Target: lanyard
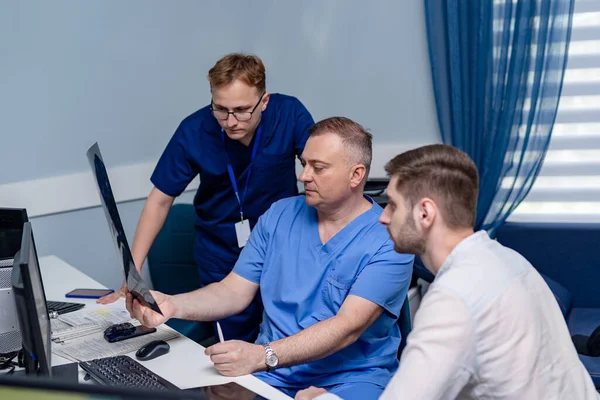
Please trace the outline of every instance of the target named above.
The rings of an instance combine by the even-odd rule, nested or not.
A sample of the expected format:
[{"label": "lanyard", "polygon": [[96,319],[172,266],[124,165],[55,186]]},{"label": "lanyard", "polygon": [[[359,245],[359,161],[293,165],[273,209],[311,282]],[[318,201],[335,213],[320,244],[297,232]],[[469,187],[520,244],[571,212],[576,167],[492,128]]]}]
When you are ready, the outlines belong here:
[{"label": "lanyard", "polygon": [[259,125],[256,132],[255,142],[253,147],[250,164],[248,170],[244,192],[241,199],[240,197],[237,184],[232,165],[226,148],[225,141],[225,133],[223,129],[221,129],[221,136],[225,149],[225,153],[227,160],[227,168],[230,179],[235,195],[240,207],[240,213],[242,222],[243,220],[243,204],[247,190],[251,172],[252,168],[252,164],[256,154],[260,140],[262,131],[261,126]]}]

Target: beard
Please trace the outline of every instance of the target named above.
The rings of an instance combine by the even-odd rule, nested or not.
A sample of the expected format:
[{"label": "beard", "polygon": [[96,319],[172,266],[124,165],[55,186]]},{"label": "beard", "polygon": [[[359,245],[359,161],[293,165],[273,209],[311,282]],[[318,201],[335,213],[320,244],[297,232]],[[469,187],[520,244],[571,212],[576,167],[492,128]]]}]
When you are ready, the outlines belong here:
[{"label": "beard", "polygon": [[425,251],[425,247],[426,241],[419,233],[416,226],[416,223],[413,216],[409,214],[403,224],[397,235],[392,236],[395,251],[399,253],[405,253],[418,255],[422,255]]}]

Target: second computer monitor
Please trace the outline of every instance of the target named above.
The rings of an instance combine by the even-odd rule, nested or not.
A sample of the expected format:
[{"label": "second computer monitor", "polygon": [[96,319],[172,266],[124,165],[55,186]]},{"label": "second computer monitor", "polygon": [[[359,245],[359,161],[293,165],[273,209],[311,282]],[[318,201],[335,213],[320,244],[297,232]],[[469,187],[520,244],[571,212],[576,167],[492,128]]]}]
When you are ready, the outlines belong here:
[{"label": "second computer monitor", "polygon": [[20,249],[15,256],[12,274],[12,284],[17,314],[22,338],[26,373],[31,374],[51,375],[51,326],[47,307],[46,298],[39,267],[37,254],[30,222],[26,222],[23,226],[23,231]]}]

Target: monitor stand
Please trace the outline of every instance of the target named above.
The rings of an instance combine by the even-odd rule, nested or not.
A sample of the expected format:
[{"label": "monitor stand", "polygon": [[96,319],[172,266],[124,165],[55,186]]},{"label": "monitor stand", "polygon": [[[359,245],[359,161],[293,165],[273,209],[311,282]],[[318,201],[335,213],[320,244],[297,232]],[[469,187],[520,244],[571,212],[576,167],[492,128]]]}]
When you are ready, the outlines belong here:
[{"label": "monitor stand", "polygon": [[[79,378],[78,363],[71,363],[52,367],[51,375],[50,379],[58,381],[65,383],[78,383]],[[27,378],[27,379],[40,377],[41,378],[47,378],[42,375],[38,375],[30,374],[26,373],[25,369],[21,369],[13,372],[13,376],[21,378]]]}]

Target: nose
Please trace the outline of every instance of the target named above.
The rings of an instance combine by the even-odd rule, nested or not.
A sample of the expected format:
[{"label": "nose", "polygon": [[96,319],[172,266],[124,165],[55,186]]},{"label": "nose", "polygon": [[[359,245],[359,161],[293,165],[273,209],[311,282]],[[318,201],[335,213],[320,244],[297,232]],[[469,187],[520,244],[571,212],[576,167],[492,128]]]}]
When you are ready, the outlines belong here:
[{"label": "nose", "polygon": [[386,205],[381,215],[380,216],[379,221],[382,225],[387,226],[390,224],[391,214],[390,216],[391,213],[389,205]]},{"label": "nose", "polygon": [[232,115],[234,114],[228,114],[228,116],[226,122],[228,128],[231,128],[236,126],[238,122],[236,118]]},{"label": "nose", "polygon": [[311,178],[309,173],[308,172],[308,168],[305,166],[302,171],[299,177],[299,180],[303,183],[309,182]]}]

